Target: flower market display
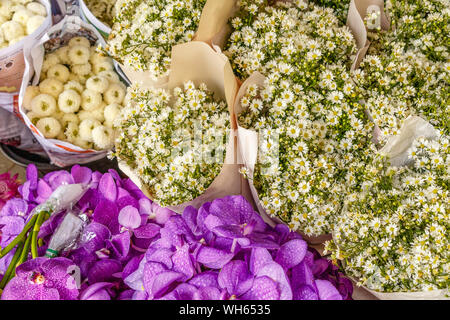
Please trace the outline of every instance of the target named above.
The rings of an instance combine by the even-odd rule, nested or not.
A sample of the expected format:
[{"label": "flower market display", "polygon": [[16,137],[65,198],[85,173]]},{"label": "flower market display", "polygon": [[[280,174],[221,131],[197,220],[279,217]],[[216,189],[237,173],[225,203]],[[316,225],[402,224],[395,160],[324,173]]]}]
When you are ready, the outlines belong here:
[{"label": "flower market display", "polygon": [[2,0],[0,3],[0,49],[10,46],[18,42],[28,35],[30,35],[44,23],[45,18],[47,15],[47,10],[42,4],[32,0]]},{"label": "flower market display", "polygon": [[28,86],[24,95],[23,108],[28,110],[27,115],[30,120],[45,137],[67,141],[85,149],[110,149],[113,144],[114,135],[113,130],[113,122],[121,110],[126,91],[114,69],[112,60],[97,52],[88,39],[83,37],[73,37],[67,44],[54,51],[45,55],[42,66],[39,86]]},{"label": "flower market display", "polygon": [[[121,179],[113,169],[103,175],[84,167],[74,166],[70,173],[66,171],[51,172],[38,180],[35,166],[28,166],[27,181],[20,188],[21,198],[10,200],[0,212],[2,237],[1,245],[2,299],[97,300],[122,299],[281,299],[351,299],[352,284],[327,259],[323,258],[298,235],[283,225],[268,227],[242,196],[231,196],[205,203],[199,210],[189,207],[180,215],[155,205],[128,179]],[[62,249],[59,257],[52,258],[43,256],[60,228],[64,225],[68,215],[74,212],[87,218],[70,250]],[[14,252],[4,253],[15,242],[21,241],[20,235],[36,220],[43,221],[44,214],[37,214],[45,206],[47,216],[39,231],[32,231],[37,257],[28,259],[27,254],[21,254],[19,260]],[[59,189],[83,185],[86,189],[62,201],[63,193],[55,194]],[[61,211],[48,203],[55,203],[61,208],[73,201],[74,207]],[[4,267],[9,263],[19,264],[14,271]],[[79,278],[72,276],[78,272]]]},{"label": "flower market display", "polygon": [[162,1],[120,0],[116,4],[116,12],[115,21],[108,43],[107,51],[114,59],[136,71],[148,71],[153,80],[157,80],[168,75],[171,61],[171,50],[174,45],[191,41],[197,29],[203,7],[207,0],[166,0]]},{"label": "flower market display", "polygon": [[241,18],[232,19],[237,29],[231,36],[228,51],[237,74],[246,77],[256,70],[266,76],[263,85],[251,84],[240,102],[244,110],[238,116],[239,124],[244,128],[263,131],[270,128],[269,138],[259,145],[258,157],[253,176],[249,177],[257,190],[260,202],[269,215],[278,216],[292,228],[310,235],[319,235],[330,232],[333,220],[339,212],[342,200],[348,189],[360,182],[359,171],[363,170],[374,149],[371,142],[372,126],[364,112],[364,106],[359,103],[361,96],[357,95],[348,70],[349,57],[355,50],[354,41],[348,29],[339,25],[337,19],[327,10],[298,1],[294,3],[281,3],[275,7],[266,7],[264,11],[244,21],[251,21],[250,25],[243,24]]},{"label": "flower market display", "polygon": [[156,202],[163,206],[177,205],[192,200],[204,192],[220,172],[223,165],[228,133],[230,126],[230,118],[226,102],[215,99],[204,83],[197,88],[192,81],[184,82],[184,88],[176,87],[171,91],[163,89],[144,89],[137,87],[130,90],[131,99],[123,110],[118,122],[120,135],[117,140],[115,155],[136,171]]},{"label": "flower market display", "polygon": [[[0,107],[22,120],[58,170],[41,171],[33,164],[27,165],[23,185],[16,175],[0,171],[0,300],[223,300],[271,300],[450,299],[450,239],[449,44],[450,0],[117,0],[85,1],[60,4],[28,0],[0,0],[0,89],[8,89],[8,99],[0,93]],[[22,56],[24,64],[8,53],[9,49]],[[23,46],[13,45],[26,37]]]}]

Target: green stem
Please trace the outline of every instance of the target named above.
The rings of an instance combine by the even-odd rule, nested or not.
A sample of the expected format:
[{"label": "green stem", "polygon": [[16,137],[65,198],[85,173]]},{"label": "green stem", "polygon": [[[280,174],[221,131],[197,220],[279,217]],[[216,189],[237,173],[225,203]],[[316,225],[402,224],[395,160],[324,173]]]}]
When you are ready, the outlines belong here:
[{"label": "green stem", "polygon": [[39,231],[44,219],[44,215],[47,213],[44,211],[42,211],[38,214],[37,219],[37,220],[34,226],[31,236],[31,248],[32,258],[34,259],[38,257],[38,252],[37,239]]},{"label": "green stem", "polygon": [[18,246],[16,251],[4,275],[1,282],[0,283],[0,289],[4,289],[4,288],[9,280],[10,280],[12,274],[14,276],[17,261],[21,253],[23,246],[23,241],[21,241]]},{"label": "green stem", "polygon": [[34,215],[33,216],[30,220],[25,226],[24,228],[18,236],[7,246],[3,249],[1,250],[0,254],[0,258],[2,258],[14,248],[18,243],[24,239],[29,229],[34,226],[35,223],[38,216]]},{"label": "green stem", "polygon": [[23,263],[27,260],[30,249],[31,243],[31,234],[29,234],[25,242],[24,247],[23,249],[16,265],[16,267]]}]

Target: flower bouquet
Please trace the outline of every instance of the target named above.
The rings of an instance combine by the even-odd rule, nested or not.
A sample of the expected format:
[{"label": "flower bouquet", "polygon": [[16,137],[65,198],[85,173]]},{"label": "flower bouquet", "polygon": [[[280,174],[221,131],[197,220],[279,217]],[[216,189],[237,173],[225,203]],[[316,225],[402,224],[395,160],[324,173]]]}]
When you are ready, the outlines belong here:
[{"label": "flower bouquet", "polygon": [[95,27],[103,37],[108,38],[109,34],[114,23],[114,19],[116,14],[116,0],[100,0],[102,1],[94,0],[80,0],[79,4],[81,17],[88,22],[94,25]]},{"label": "flower bouquet", "polygon": [[393,18],[391,30],[382,33],[374,36],[373,46],[369,48],[368,55],[363,59],[359,70],[356,70],[354,77],[357,87],[363,96],[367,109],[377,126],[376,140],[382,147],[390,136],[397,135],[407,117],[417,115],[427,120],[437,128],[443,129],[448,133],[450,128],[448,102],[448,82],[450,69],[448,61],[448,47],[443,31],[447,27],[450,15],[444,4],[438,1],[412,1],[405,5],[404,1],[391,1],[389,7],[390,12]]},{"label": "flower bouquet", "polygon": [[230,65],[227,59],[204,42],[195,41],[172,47],[171,72],[167,87],[160,89],[150,89],[142,88],[137,84],[130,88],[127,97],[127,103],[117,124],[119,128],[119,135],[116,141],[116,153],[120,167],[143,191],[150,199],[179,213],[183,211],[186,206],[191,205],[198,208],[203,203],[226,195],[246,193],[247,185],[238,172],[240,167],[236,146],[234,130],[236,127],[230,112],[236,92],[237,84]]},{"label": "flower bouquet", "polygon": [[155,0],[135,0],[131,1],[117,1],[115,22],[108,40],[107,53],[118,61],[131,83],[140,82],[146,87],[161,87],[167,83],[171,65],[171,52],[173,46],[195,40],[222,47],[229,32],[227,21],[232,14],[237,10],[237,0],[191,0],[185,1],[175,0],[153,1]]},{"label": "flower bouquet", "polygon": [[[360,97],[356,92],[348,71],[351,55],[355,53],[356,47],[350,31],[345,27],[340,27],[339,22],[331,11],[300,1],[293,1],[270,6],[248,18],[235,17],[232,21],[235,27],[225,51],[230,58],[235,71],[243,79],[250,76],[240,88],[234,110],[238,119],[240,151],[245,165],[241,172],[249,179],[253,195],[260,212],[287,223],[291,229],[300,231],[310,237],[328,234],[331,230],[334,220],[339,214],[344,196],[352,186],[362,184],[360,174],[375,149],[372,143],[372,125],[365,114],[363,106],[359,103]],[[310,241],[322,242],[323,238],[309,238]]]},{"label": "flower bouquet", "polygon": [[[19,100],[19,114],[49,155],[52,162],[59,166],[64,166],[76,163],[86,163],[106,157],[106,152],[112,148],[114,143],[114,130],[112,125],[122,106],[126,91],[125,85],[120,82],[111,59],[96,51],[96,45],[104,45],[104,41],[95,29],[77,17],[67,16],[60,22],[51,28],[43,38],[27,47],[26,71],[23,80]],[[31,79],[32,85],[28,85]]]},{"label": "flower bouquet", "polygon": [[381,151],[379,156],[367,167],[362,187],[346,198],[342,216],[338,218],[333,231],[333,241],[326,244],[326,250],[331,251],[333,258],[342,260],[347,275],[353,277],[373,294],[381,299],[448,299],[450,258],[449,253],[449,236],[450,226],[448,216],[449,208],[449,138],[418,117],[409,117],[405,121],[399,136],[392,137]]},{"label": "flower bouquet", "polygon": [[0,4],[0,67],[1,71],[0,76],[0,92],[4,92],[5,98],[9,96],[9,104],[13,105],[13,96],[19,91],[25,67],[23,49],[26,44],[39,38],[44,34],[51,24],[51,9],[48,1],[34,0],[2,0]]},{"label": "flower bouquet", "polygon": [[[182,216],[154,204],[128,179],[121,179],[113,169],[103,174],[75,165],[70,172],[62,171],[51,172],[38,180],[35,166],[29,166],[27,170],[27,181],[19,190],[23,199],[11,199],[0,212],[2,237],[1,246],[6,247],[15,239],[31,215],[32,211],[49,201],[49,197],[59,188],[76,184],[88,186],[83,196],[73,207],[87,216],[87,220],[74,246],[62,248],[57,257],[52,258],[44,257],[67,218],[67,212],[54,213],[41,227],[38,236],[37,258],[27,259],[14,270],[15,274],[1,293],[1,300],[78,299],[82,300],[141,299],[350,299],[353,291],[351,282],[328,260],[322,257],[295,233],[291,232],[283,224],[272,228],[265,224],[247,201],[241,196],[230,196],[203,204],[198,210],[190,206],[185,209]],[[11,252],[0,259],[0,272],[3,277],[15,253]]]},{"label": "flower bouquet", "polygon": [[320,257],[316,250],[308,247],[306,242],[296,233],[289,231],[288,227],[281,224],[273,228],[269,227],[242,196],[229,196],[203,204],[198,210],[188,206],[181,215],[172,215],[160,230],[160,238],[150,244],[142,259],[123,281],[135,290],[134,299],[191,300],[334,300],[351,299],[352,285],[329,260]]}]

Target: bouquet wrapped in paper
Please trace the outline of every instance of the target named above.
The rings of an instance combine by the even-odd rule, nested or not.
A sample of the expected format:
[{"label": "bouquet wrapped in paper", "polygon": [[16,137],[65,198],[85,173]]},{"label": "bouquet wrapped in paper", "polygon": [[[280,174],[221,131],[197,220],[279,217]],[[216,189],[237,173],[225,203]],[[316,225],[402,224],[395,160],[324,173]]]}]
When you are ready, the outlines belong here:
[{"label": "bouquet wrapped in paper", "polygon": [[48,154],[52,162],[60,167],[78,163],[86,163],[106,157],[106,152],[112,148],[114,143],[114,134],[113,123],[122,106],[126,91],[125,85],[121,82],[111,59],[97,51],[97,46],[104,46],[105,42],[95,28],[73,16],[67,16],[53,27],[41,38],[27,47],[26,68],[18,101],[18,113]]},{"label": "bouquet wrapped in paper", "polygon": [[[343,197],[350,187],[361,183],[359,174],[373,153],[374,147],[371,141],[373,126],[366,116],[352,82],[349,71],[352,55],[356,54],[356,45],[348,27],[342,27],[332,11],[301,1],[280,2],[255,11],[251,10],[231,20],[235,28],[225,49],[238,76],[245,81],[238,92],[234,112],[237,118],[240,150],[245,167],[241,171],[249,180],[253,196],[260,212],[264,215],[281,220],[294,229],[312,237],[328,234],[340,210]],[[321,242],[323,238],[310,238],[311,241]]]},{"label": "bouquet wrapped in paper", "polygon": [[374,162],[367,166],[362,186],[346,198],[342,216],[338,218],[333,231],[333,241],[326,244],[326,250],[331,251],[334,259],[342,260],[346,274],[356,279],[358,285],[363,286],[380,299],[448,299],[450,258],[448,249],[450,245],[449,238],[450,227],[448,218],[449,206],[449,138],[420,117],[407,117],[399,135],[391,137]]},{"label": "bouquet wrapped in paper", "polygon": [[120,168],[142,189],[144,193],[157,203],[180,213],[186,206],[191,205],[198,208],[205,202],[222,196],[245,193],[248,186],[239,173],[239,165],[235,135],[236,124],[230,114],[237,88],[237,83],[227,58],[204,42],[195,41],[172,47],[171,72],[167,86],[158,89],[141,87],[137,84],[130,88],[127,97],[127,103],[116,123],[119,133],[116,143],[115,155],[118,159]]}]

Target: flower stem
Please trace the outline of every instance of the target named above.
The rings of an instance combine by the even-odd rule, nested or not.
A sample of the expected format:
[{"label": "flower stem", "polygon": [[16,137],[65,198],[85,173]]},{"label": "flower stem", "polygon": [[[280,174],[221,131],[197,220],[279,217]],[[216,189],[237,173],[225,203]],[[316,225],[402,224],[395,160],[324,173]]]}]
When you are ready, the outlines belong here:
[{"label": "flower stem", "polygon": [[27,260],[30,249],[31,243],[31,234],[29,234],[25,242],[24,247],[18,260],[16,266],[17,267],[21,264],[25,262]]},{"label": "flower stem", "polygon": [[45,211],[41,211],[37,216],[37,220],[32,231],[31,236],[31,248],[32,258],[34,259],[38,257],[38,252],[37,239],[39,231],[44,219],[44,217],[46,213]]},{"label": "flower stem", "polygon": [[4,289],[4,288],[11,277],[12,279],[11,275],[14,276],[15,274],[15,270],[17,261],[21,253],[23,246],[23,239],[19,244],[9,265],[0,283],[0,289]]},{"label": "flower stem", "polygon": [[24,239],[29,229],[34,226],[35,223],[38,216],[34,215],[33,216],[30,220],[25,226],[24,228],[18,236],[7,246],[3,249],[1,250],[0,254],[0,258],[4,257],[4,256],[12,250],[18,243]]}]

